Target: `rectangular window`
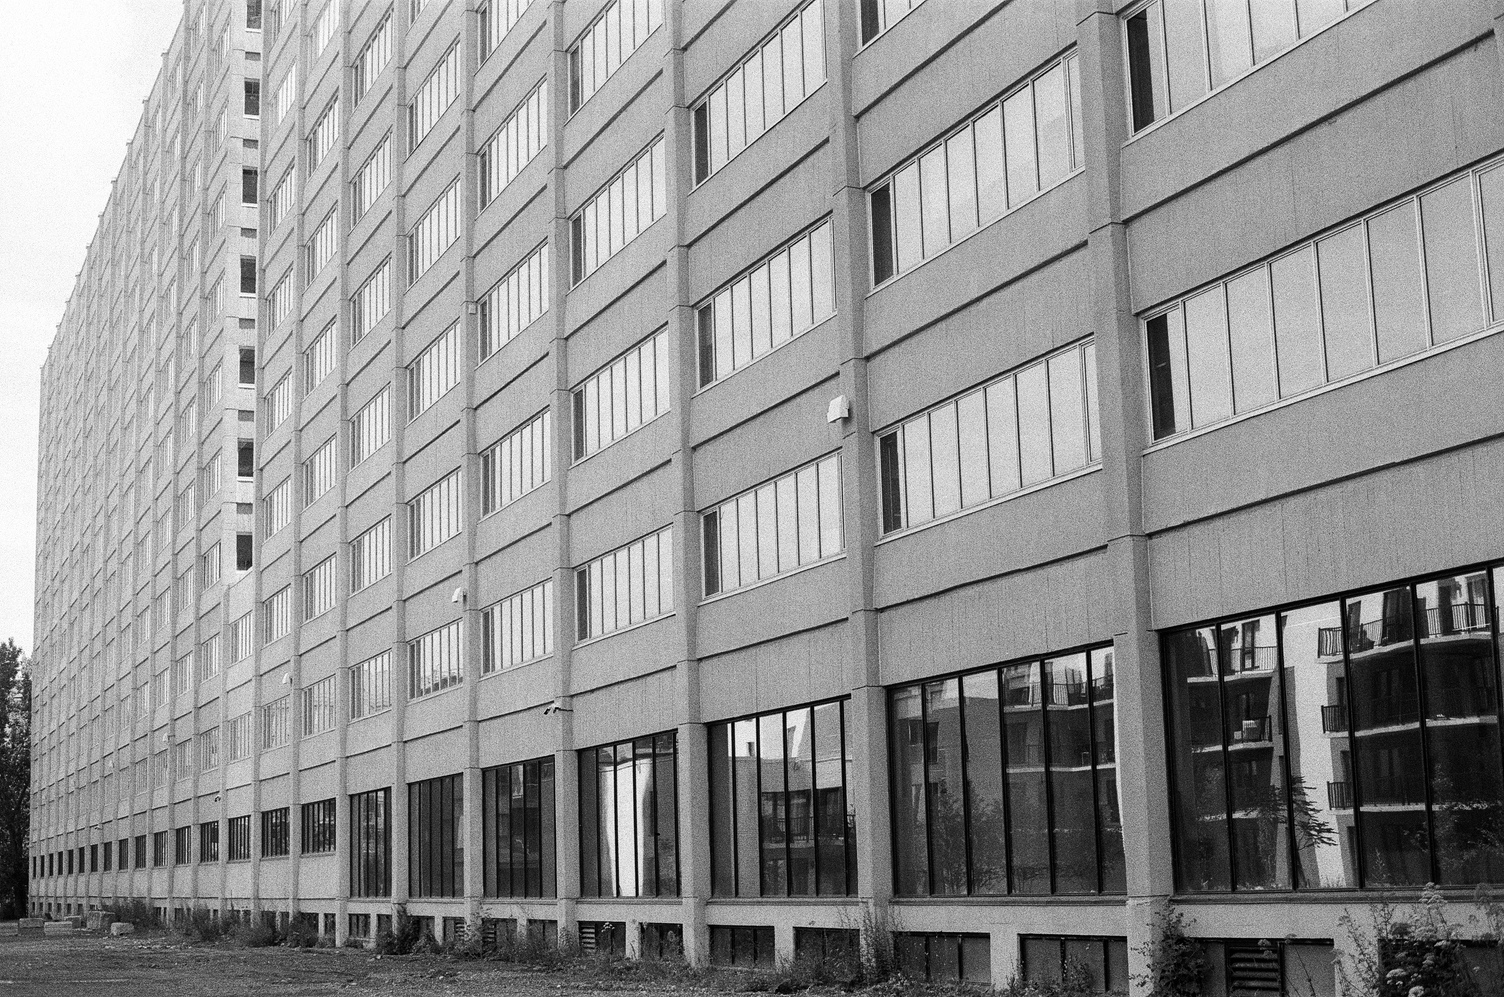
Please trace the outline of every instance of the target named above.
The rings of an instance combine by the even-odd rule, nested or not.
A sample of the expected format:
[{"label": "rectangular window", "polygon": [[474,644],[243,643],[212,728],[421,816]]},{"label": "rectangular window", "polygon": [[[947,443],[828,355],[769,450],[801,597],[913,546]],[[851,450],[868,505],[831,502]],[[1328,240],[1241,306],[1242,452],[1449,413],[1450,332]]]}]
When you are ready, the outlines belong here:
[{"label": "rectangular window", "polygon": [[860,0],[861,42],[865,45],[921,4],[922,0]]},{"label": "rectangular window", "polygon": [[1485,287],[1504,288],[1504,265],[1488,258],[1497,237],[1473,206],[1481,201],[1486,215],[1504,190],[1504,170],[1495,163],[1445,180],[1413,197],[1380,208],[1364,218],[1198,291],[1144,318],[1151,421],[1156,440],[1217,423],[1442,345],[1489,326]]},{"label": "rectangular window", "polygon": [[266,393],[267,429],[268,433],[272,432],[290,417],[293,403],[292,388],[292,375],[288,372]]},{"label": "rectangular window", "polygon": [[832,238],[832,224],[825,221],[737,278],[696,309],[700,387],[705,387],[744,367],[831,317],[835,310]]},{"label": "rectangular window", "polygon": [[296,109],[298,82],[297,63],[293,63],[277,88],[275,96],[275,125],[282,125]]},{"label": "rectangular window", "polygon": [[479,302],[480,359],[485,360],[547,312],[552,287],[549,267],[550,255],[546,241],[539,246],[492,287]]},{"label": "rectangular window", "polygon": [[392,49],[392,15],[389,10],[358,54],[354,63],[353,91],[356,102],[364,97],[390,60]]},{"label": "rectangular window", "polygon": [[462,504],[461,471],[457,469],[421,493],[407,504],[409,519],[409,561],[416,558],[458,534],[462,528]]},{"label": "rectangular window", "polygon": [[174,781],[180,781],[189,778],[195,769],[193,763],[193,741],[190,737],[172,744],[172,765]]},{"label": "rectangular window", "polygon": [[390,280],[391,258],[387,257],[356,292],[351,302],[352,345],[360,342],[391,309],[391,285]]},{"label": "rectangular window", "polygon": [[460,340],[459,325],[457,321],[419,353],[407,368],[409,420],[414,419],[433,405],[460,381]]},{"label": "rectangular window", "polygon": [[921,524],[1075,471],[1100,460],[1095,343],[1089,340],[1034,363],[909,420],[877,437],[884,534]]},{"label": "rectangular window", "polygon": [[482,487],[482,515],[490,515],[550,480],[552,457],[551,413],[545,409],[481,453]]},{"label": "rectangular window", "polygon": [[384,651],[351,667],[350,712],[352,721],[391,708],[391,651]]},{"label": "rectangular window", "polygon": [[709,929],[710,945],[710,962],[711,966],[769,970],[776,968],[777,960],[774,939],[774,930],[773,926],[710,925]]},{"label": "rectangular window", "polygon": [[268,492],[264,498],[267,536],[272,536],[290,523],[291,513],[291,478],[284,480]]},{"label": "rectangular window", "polygon": [[906,896],[1120,894],[1127,889],[1116,776],[1113,649],[1103,648],[1014,663],[890,690],[889,742],[893,804],[896,892]]},{"label": "rectangular window", "polygon": [[203,863],[217,862],[219,858],[219,822],[216,820],[199,824],[199,851],[198,862]]},{"label": "rectangular window", "polygon": [[337,436],[331,436],[304,461],[304,506],[309,505],[333,488],[337,479],[337,463],[336,446]]},{"label": "rectangular window", "polygon": [[336,800],[331,799],[301,804],[301,821],[300,854],[334,853],[336,846]]},{"label": "rectangular window", "polygon": [[524,11],[530,6],[531,0],[486,0],[479,7],[479,20],[480,55],[482,62],[494,51]]},{"label": "rectangular window", "polygon": [[331,610],[335,606],[338,596],[337,587],[337,557],[330,555],[304,574],[303,582],[304,604],[304,620],[311,620]]},{"label": "rectangular window", "polygon": [[390,138],[389,133],[358,170],[352,182],[353,196],[352,200],[353,210],[352,224],[362,219],[389,184],[391,175]]},{"label": "rectangular window", "polygon": [[572,390],[574,460],[578,461],[612,444],[668,410],[673,374],[668,357],[668,335],[662,330],[615,360]]},{"label": "rectangular window", "polygon": [[292,164],[285,173],[274,189],[269,202],[269,213],[268,224],[269,230],[275,229],[283,219],[291,216],[296,206],[296,164]]},{"label": "rectangular window", "polygon": [[666,213],[667,201],[665,148],[660,135],[622,171],[593,196],[570,220],[571,242],[571,285],[577,285]]},{"label": "rectangular window", "polygon": [[258,188],[259,172],[256,168],[242,167],[242,204],[253,206],[257,205],[259,200]]},{"label": "rectangular window", "polygon": [[441,58],[436,66],[415,91],[409,111],[409,152],[416,149],[457,97],[459,73],[458,44],[454,44]]},{"label": "rectangular window", "polygon": [[663,20],[663,0],[612,0],[601,15],[591,24],[569,50],[570,96],[570,113],[576,112],[661,25]]},{"label": "rectangular window", "polygon": [[462,620],[456,620],[416,638],[409,643],[409,695],[414,699],[459,685],[464,679],[462,652]]},{"label": "rectangular window", "polygon": [[306,152],[307,169],[311,172],[316,170],[330,152],[336,148],[339,139],[340,123],[339,102],[337,94],[318,117],[308,136]]},{"label": "rectangular window", "polygon": [[350,795],[350,893],[352,897],[386,897],[391,895],[391,824],[390,789],[386,788]]},{"label": "rectangular window", "polygon": [[173,854],[173,865],[179,865],[192,864],[192,840],[193,828],[189,826],[174,829]]},{"label": "rectangular window", "polygon": [[589,897],[678,896],[678,823],[675,732],[668,732],[578,752],[579,821],[581,854],[581,896]]},{"label": "rectangular window", "polygon": [[849,792],[853,762],[850,746],[850,721],[843,700],[712,724],[708,728],[710,751],[709,780],[713,895],[724,897],[798,896],[844,896],[857,894],[855,801]]},{"label": "rectangular window", "polygon": [[313,33],[314,39],[314,58],[321,56],[330,42],[335,36],[340,24],[340,0],[328,0],[316,20]]},{"label": "rectangular window", "polygon": [[252,713],[246,712],[228,721],[227,750],[228,760],[233,762],[250,757],[252,749]]},{"label": "rectangular window", "polygon": [[841,456],[837,453],[728,499],[702,515],[705,596],[709,596],[743,587],[834,555],[844,550],[841,496]]},{"label": "rectangular window", "polygon": [[336,322],[331,321],[314,339],[304,351],[305,393],[310,392],[321,384],[334,369],[336,364]]},{"label": "rectangular window", "polygon": [[283,807],[268,811],[263,811],[261,815],[261,858],[287,857],[290,851],[290,825],[288,808]]},{"label": "rectangular window", "polygon": [[1020,204],[1053,187],[1084,166],[1079,73],[1079,61],[1074,51],[1013,90],[935,145],[904,164],[870,190],[874,285],[878,285],[911,269]]},{"label": "rectangular window", "polygon": [[284,696],[262,708],[262,730],[261,745],[262,749],[270,749],[287,744],[290,738],[291,728],[291,707],[290,696]]},{"label": "rectangular window", "polygon": [[350,421],[351,466],[357,466],[376,453],[390,438],[389,400],[390,394],[389,385],[384,385],[374,397],[357,411]]},{"label": "rectangular window", "polygon": [[222,480],[222,451],[217,451],[208,458],[199,472],[198,497],[201,509],[206,503],[208,499],[218,493]]},{"label": "rectangular window", "polygon": [[198,682],[202,683],[218,675],[220,668],[220,656],[219,652],[220,642],[218,634],[214,634],[200,644],[198,656],[199,670]]},{"label": "rectangular window", "polygon": [[152,866],[157,868],[167,866],[168,830],[153,832],[152,841]]},{"label": "rectangular window", "polygon": [[306,278],[310,284],[314,279],[334,257],[337,246],[337,205],[319,224],[308,241],[306,256]]},{"label": "rectangular window", "polygon": [[254,118],[260,115],[260,81],[247,79],[243,83],[243,93],[244,97],[243,112],[246,117]]},{"label": "rectangular window", "polygon": [[554,761],[551,756],[482,770],[482,827],[484,882],[483,895],[489,897],[548,898],[556,897],[556,827]]},{"label": "rectangular window", "polygon": [[[1084,977],[1091,993],[1127,992],[1130,986],[1127,939],[1120,937],[1097,937],[1021,935],[1020,940],[1022,977],[1025,982],[1041,987],[1057,986],[1070,972]],[[1261,987],[1254,991],[1230,990],[1229,993],[1259,992],[1266,988]],[[1276,988],[1273,992],[1284,993],[1283,988]]]},{"label": "rectangular window", "polygon": [[696,184],[704,181],[790,113],[826,81],[823,0],[812,0],[793,14],[734,69],[693,110]]},{"label": "rectangular window", "polygon": [[217,726],[198,735],[198,758],[200,771],[211,771],[217,769],[220,763],[220,730]]},{"label": "rectangular window", "polygon": [[232,663],[247,659],[253,654],[254,646],[253,613],[248,612],[231,623],[230,630],[230,644],[232,655]]},{"label": "rectangular window", "polygon": [[292,313],[294,285],[290,269],[274,286],[267,299],[269,322],[272,327],[278,326]]},{"label": "rectangular window", "polygon": [[239,259],[239,287],[241,295],[254,296],[257,292],[257,286],[258,270],[256,257],[242,256]]},{"label": "rectangular window", "polygon": [[893,936],[894,954],[897,967],[906,978],[918,982],[945,983],[977,983],[987,987],[991,981],[990,955],[991,937],[987,934],[935,932],[931,933],[909,932],[895,932]]},{"label": "rectangular window", "polygon": [[350,544],[351,554],[351,592],[357,592],[363,590],[391,573],[391,517],[388,516],[353,539]]},{"label": "rectangular window", "polygon": [[553,651],[553,581],[546,580],[505,598],[484,610],[482,616],[482,638],[483,672],[487,674],[550,656]]},{"label": "rectangular window", "polygon": [[263,600],[263,617],[266,629],[265,642],[269,643],[291,634],[292,624],[292,597],[291,586],[284,587]]},{"label": "rectangular window", "polygon": [[583,641],[673,612],[673,530],[671,526],[619,548],[575,569],[576,588],[577,640]]},{"label": "rectangular window", "polygon": [[409,856],[409,888],[413,897],[458,897],[464,894],[464,833],[465,829],[463,777],[459,774],[409,784],[408,852]]},{"label": "rectangular window", "polygon": [[309,736],[331,730],[335,724],[335,693],[334,676],[329,676],[301,690],[301,718],[302,736]]},{"label": "rectangular window", "polygon": [[458,179],[456,179],[419,218],[408,234],[409,283],[414,282],[429,270],[443,254],[460,236],[459,198]]},{"label": "rectangular window", "polygon": [[232,817],[227,820],[227,829],[228,845],[227,860],[232,862],[239,861],[249,861],[251,857],[251,833],[250,814]]},{"label": "rectangular window", "polygon": [[548,86],[546,78],[520,103],[479,150],[479,202],[482,209],[490,204],[512,179],[546,147],[549,129],[548,112]]},{"label": "rectangular window", "polygon": [[[146,841],[147,837],[144,833],[136,836],[134,840],[133,855],[134,859],[133,864],[133,868],[140,869],[147,867],[147,856]],[[165,854],[165,842],[163,848]]]}]

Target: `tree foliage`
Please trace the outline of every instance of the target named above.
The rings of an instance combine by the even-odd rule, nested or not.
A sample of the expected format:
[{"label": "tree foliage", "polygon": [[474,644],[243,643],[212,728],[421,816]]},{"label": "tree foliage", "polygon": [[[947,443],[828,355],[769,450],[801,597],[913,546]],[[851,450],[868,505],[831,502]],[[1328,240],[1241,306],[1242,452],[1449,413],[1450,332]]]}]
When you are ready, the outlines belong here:
[{"label": "tree foliage", "polygon": [[0,919],[25,916],[28,891],[29,790],[31,757],[31,678],[20,648],[12,639],[0,645]]}]

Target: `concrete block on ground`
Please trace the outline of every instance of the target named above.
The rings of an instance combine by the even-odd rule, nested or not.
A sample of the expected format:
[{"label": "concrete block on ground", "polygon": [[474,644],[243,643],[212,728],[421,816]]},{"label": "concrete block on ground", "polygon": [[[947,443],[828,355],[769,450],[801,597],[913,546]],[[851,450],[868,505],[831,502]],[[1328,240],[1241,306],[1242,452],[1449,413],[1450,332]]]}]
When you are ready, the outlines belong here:
[{"label": "concrete block on ground", "polygon": [[110,936],[116,937],[134,934],[135,929],[135,925],[129,922],[115,922],[110,925],[108,929]]},{"label": "concrete block on ground", "polygon": [[18,938],[41,938],[45,936],[45,920],[41,918],[21,918],[18,923]]}]

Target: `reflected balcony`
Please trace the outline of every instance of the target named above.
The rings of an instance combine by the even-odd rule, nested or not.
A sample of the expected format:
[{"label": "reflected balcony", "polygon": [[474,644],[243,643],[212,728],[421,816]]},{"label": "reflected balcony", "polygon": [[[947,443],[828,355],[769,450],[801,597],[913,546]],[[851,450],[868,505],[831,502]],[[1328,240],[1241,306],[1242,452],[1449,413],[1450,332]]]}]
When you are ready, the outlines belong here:
[{"label": "reflected balcony", "polygon": [[1247,719],[1229,722],[1229,735],[1231,747],[1267,744],[1272,742],[1272,725],[1270,717],[1266,716],[1262,718]]},{"label": "reflected balcony", "polygon": [[1490,617],[1488,605],[1483,602],[1465,602],[1426,609],[1419,617],[1419,638],[1424,639],[1451,636],[1461,636],[1478,635],[1486,638],[1490,636]]},{"label": "reflected balcony", "polygon": [[1365,780],[1363,794],[1365,798],[1365,808],[1380,806],[1422,806],[1425,802],[1425,780],[1417,775],[1389,775]]},{"label": "reflected balcony", "polygon": [[1335,704],[1322,706],[1322,727],[1324,733],[1345,733],[1349,728],[1347,706],[1344,702]]},{"label": "reflected balcony", "polygon": [[1227,650],[1226,665],[1226,676],[1232,677],[1248,673],[1273,672],[1278,664],[1278,649],[1273,645],[1236,648]]},{"label": "reflected balcony", "polygon": [[1482,716],[1496,717],[1498,706],[1498,696],[1495,688],[1487,686],[1443,686],[1436,688],[1428,689],[1426,695],[1429,718],[1433,720],[1446,719],[1475,718]]},{"label": "reflected balcony", "polygon": [[1353,800],[1351,783],[1347,781],[1327,782],[1328,807],[1332,810],[1351,810],[1353,805]]}]

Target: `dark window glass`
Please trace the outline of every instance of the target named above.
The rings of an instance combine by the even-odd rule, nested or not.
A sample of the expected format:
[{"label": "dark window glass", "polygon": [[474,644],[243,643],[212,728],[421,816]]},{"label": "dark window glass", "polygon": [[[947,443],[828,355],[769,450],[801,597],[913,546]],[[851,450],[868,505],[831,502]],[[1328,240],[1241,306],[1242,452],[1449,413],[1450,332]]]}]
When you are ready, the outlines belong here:
[{"label": "dark window glass", "polygon": [[884,184],[871,194],[871,216],[873,255],[873,285],[878,285],[891,278],[895,273],[892,200],[892,184]]},{"label": "dark window glass", "polygon": [[241,256],[240,261],[240,293],[254,295],[257,290],[257,258]]},{"label": "dark window glass", "polygon": [[899,451],[900,434],[895,431],[879,439],[879,467],[882,510],[882,531],[886,534],[903,528],[902,473]]},{"label": "dark window glass", "polygon": [[285,857],[290,853],[289,810],[285,807],[261,813],[261,857],[266,858]]},{"label": "dark window glass", "polygon": [[228,847],[227,860],[232,861],[248,861],[251,857],[251,819],[249,814],[231,818],[227,820],[228,833]]},{"label": "dark window glass", "polygon": [[259,174],[256,168],[242,168],[242,203],[248,205],[254,205],[258,203],[258,184]]},{"label": "dark window glass", "polygon": [[242,571],[250,570],[253,565],[253,551],[252,534],[246,533],[239,533],[236,537],[236,564],[237,570]]},{"label": "dark window glass", "polygon": [[99,847],[96,843],[89,846],[89,871],[92,873],[99,871]]},{"label": "dark window glass", "polygon": [[198,861],[202,863],[217,862],[219,858],[219,821],[203,822],[199,826],[199,852]]},{"label": "dark window glass", "polygon": [[244,115],[249,116],[259,116],[260,110],[260,83],[256,80],[244,80]]},{"label": "dark window glass", "polygon": [[985,934],[917,933],[894,933],[894,951],[898,969],[908,978],[919,981],[942,982],[962,982],[991,984],[990,955],[990,936]]},{"label": "dark window glass", "polygon": [[147,837],[144,833],[135,837],[134,852],[134,867],[139,869],[147,867]]},{"label": "dark window glass", "polygon": [[452,897],[464,894],[464,805],[462,776],[456,775],[409,784],[409,823],[408,827],[409,889],[414,897]]},{"label": "dark window glass", "polygon": [[1174,375],[1170,338],[1170,315],[1161,315],[1150,319],[1146,323],[1153,435],[1156,440],[1177,433],[1178,427],[1173,380]]},{"label": "dark window glass", "polygon": [[720,545],[720,514],[718,509],[706,514],[702,519],[703,540],[702,547],[704,561],[703,570],[705,597],[717,594],[721,590]]},{"label": "dark window glass", "polygon": [[192,862],[192,827],[187,827],[174,829],[174,837],[173,864],[178,865],[188,864]]},{"label": "dark window glass", "polygon": [[256,372],[256,352],[254,348],[242,347],[239,349],[238,368],[238,384],[246,386],[253,386],[257,383]]},{"label": "dark window glass", "polygon": [[168,832],[164,830],[153,833],[152,848],[152,867],[164,867],[167,863]]},{"label": "dark window glass", "polygon": [[351,847],[350,852],[350,888],[352,897],[380,897],[391,896],[390,789],[380,789],[350,796]]},{"label": "dark window glass", "polygon": [[334,852],[336,845],[336,802],[333,798],[326,800],[303,804],[301,808],[301,829],[300,848],[302,854]]},{"label": "dark window glass", "polygon": [[1127,992],[1129,985],[1127,939],[1110,937],[1030,936],[1020,936],[1023,981],[1043,988],[1057,985],[1066,980],[1090,993],[1108,993]]},{"label": "dark window glass", "polygon": [[1128,19],[1126,23],[1128,62],[1133,130],[1137,131],[1149,125],[1158,117],[1155,105],[1163,67],[1153,65],[1160,42],[1151,36],[1151,14],[1154,29],[1161,29],[1158,20],[1158,7],[1141,11]]},{"label": "dark window glass", "polygon": [[1170,634],[1164,641],[1163,660],[1170,687],[1168,698],[1172,756],[1172,781],[1176,795],[1175,819],[1181,888],[1189,891],[1225,890],[1231,887],[1225,772],[1222,755],[1222,711],[1217,673],[1216,630],[1206,628]]},{"label": "dark window glass", "polygon": [[247,0],[246,9],[246,26],[250,29],[260,29],[262,26],[262,7],[261,0]]},{"label": "dark window glass", "polygon": [[710,384],[716,380],[716,364],[714,307],[707,306],[699,309],[697,313],[697,326],[699,375],[699,381],[701,388]]},{"label": "dark window glass", "polygon": [[579,752],[582,896],[670,896],[678,894],[676,763],[676,736],[668,733]]},{"label": "dark window glass", "polygon": [[874,38],[882,30],[882,20],[880,14],[879,5],[884,0],[861,0],[860,8],[861,12],[861,30],[862,40],[864,44]]},{"label": "dark window glass", "polygon": [[554,768],[550,757],[482,770],[482,791],[484,895],[494,897],[552,897],[556,895]]},{"label": "dark window glass", "polygon": [[694,113],[695,175],[696,182],[702,182],[708,177],[710,170],[709,102],[705,102],[696,107]]},{"label": "dark window glass", "polygon": [[772,969],[776,964],[776,955],[774,945],[774,930],[772,926],[725,926],[711,925],[709,929],[710,937],[710,961],[713,966],[727,966],[741,968]]},{"label": "dark window glass", "polygon": [[237,447],[237,476],[242,479],[249,479],[254,477],[255,463],[255,446],[252,440],[240,440]]}]

